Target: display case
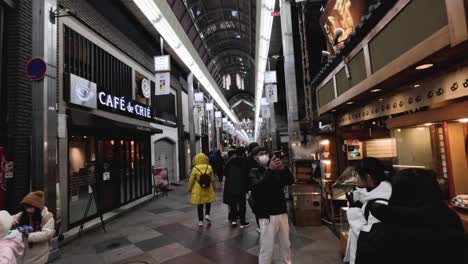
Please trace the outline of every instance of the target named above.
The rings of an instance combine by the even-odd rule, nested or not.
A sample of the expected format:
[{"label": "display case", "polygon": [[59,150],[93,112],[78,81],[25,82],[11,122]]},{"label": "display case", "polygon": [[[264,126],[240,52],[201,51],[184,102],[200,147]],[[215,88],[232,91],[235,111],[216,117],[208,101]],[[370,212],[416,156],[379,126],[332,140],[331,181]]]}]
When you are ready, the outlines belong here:
[{"label": "display case", "polygon": [[290,195],[292,198],[293,204],[292,208],[292,213],[295,225],[300,226],[314,226],[321,225],[321,216],[320,212],[321,206],[320,187],[317,185],[295,184],[290,187]]}]

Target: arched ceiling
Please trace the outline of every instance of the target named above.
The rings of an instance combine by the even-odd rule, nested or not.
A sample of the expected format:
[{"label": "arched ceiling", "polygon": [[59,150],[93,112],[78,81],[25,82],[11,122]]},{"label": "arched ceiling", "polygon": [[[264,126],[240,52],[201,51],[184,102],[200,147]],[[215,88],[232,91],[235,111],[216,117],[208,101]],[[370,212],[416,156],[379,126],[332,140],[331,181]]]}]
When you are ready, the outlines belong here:
[{"label": "arched ceiling", "polygon": [[[167,0],[193,44],[228,101],[237,100],[239,93],[246,94],[253,98],[255,94],[255,50],[256,22],[255,18],[256,12],[256,1],[250,0]],[[234,108],[234,112],[241,118],[253,118],[254,114],[251,107],[244,103],[240,103]],[[223,79],[224,75],[230,75],[232,84],[229,90],[223,88]],[[240,90],[236,84],[236,73],[244,78],[244,90]]]}]

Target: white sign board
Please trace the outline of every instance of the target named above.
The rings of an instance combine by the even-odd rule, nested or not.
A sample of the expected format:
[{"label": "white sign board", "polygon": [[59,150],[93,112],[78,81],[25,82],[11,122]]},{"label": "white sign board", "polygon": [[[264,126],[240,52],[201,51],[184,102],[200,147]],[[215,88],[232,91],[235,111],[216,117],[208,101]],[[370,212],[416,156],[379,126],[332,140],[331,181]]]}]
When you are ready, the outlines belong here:
[{"label": "white sign board", "polygon": [[212,103],[206,103],[206,110],[209,111],[213,111],[214,109],[214,104]]},{"label": "white sign board", "polygon": [[277,87],[277,85],[275,84],[267,84],[269,85],[265,85],[265,95],[269,103],[274,103],[278,102]]},{"label": "white sign board", "polygon": [[156,73],[155,77],[156,81],[156,84],[155,95],[165,95],[170,94],[170,72],[166,72],[164,73]]},{"label": "white sign board", "polygon": [[268,106],[269,104],[269,103],[266,97],[262,97],[261,100],[261,105],[264,106]]},{"label": "white sign board", "polygon": [[270,118],[270,110],[269,106],[263,106],[262,109],[262,118]]},{"label": "white sign board", "polygon": [[264,74],[264,83],[266,84],[277,83],[277,80],[276,71],[266,71]]},{"label": "white sign board", "polygon": [[216,118],[215,121],[216,128],[221,128],[222,126],[222,118]]},{"label": "white sign board", "polygon": [[170,56],[168,55],[164,55],[166,56],[158,56],[154,57],[155,69],[156,72],[170,72],[171,67],[170,66]]},{"label": "white sign board", "polygon": [[222,118],[222,112],[220,111],[216,111],[215,113],[215,117],[218,118]]},{"label": "white sign board", "polygon": [[195,93],[194,96],[194,106],[204,106],[204,97],[203,93]]},{"label": "white sign board", "polygon": [[70,103],[90,108],[97,109],[97,92],[96,83],[90,81],[70,73]]},{"label": "white sign board", "polygon": [[145,98],[149,98],[151,95],[151,85],[149,80],[145,78],[141,81],[141,88],[140,86],[142,96]]},{"label": "white sign board", "polygon": [[228,118],[226,117],[227,118],[223,118],[222,121],[223,123],[227,123],[228,122]]}]

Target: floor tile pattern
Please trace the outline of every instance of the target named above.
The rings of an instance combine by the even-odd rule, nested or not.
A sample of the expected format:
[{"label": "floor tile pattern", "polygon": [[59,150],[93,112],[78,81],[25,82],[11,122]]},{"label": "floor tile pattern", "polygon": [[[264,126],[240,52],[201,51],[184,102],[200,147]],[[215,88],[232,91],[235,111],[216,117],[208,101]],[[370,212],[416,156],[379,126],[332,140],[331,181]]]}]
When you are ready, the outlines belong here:
[{"label": "floor tile pattern", "polygon": [[[129,264],[134,263],[157,264],[184,264],[188,263],[207,264],[221,263],[226,264],[243,264],[258,263],[259,241],[259,236],[256,231],[255,221],[249,209],[247,218],[251,223],[250,227],[243,229],[231,227],[227,220],[227,207],[222,202],[222,190],[217,191],[217,202],[212,205],[212,216],[213,224],[198,227],[196,208],[188,203],[189,197],[184,186],[174,187],[175,191],[169,193],[169,196],[156,199],[108,224],[106,233],[99,229],[84,234],[81,238],[74,241],[61,248],[61,258],[54,262],[58,264],[98,264],[103,263]],[[335,264],[342,263],[339,249],[340,245],[339,241],[326,226],[312,227],[296,227],[291,225],[290,235],[293,263]]]}]

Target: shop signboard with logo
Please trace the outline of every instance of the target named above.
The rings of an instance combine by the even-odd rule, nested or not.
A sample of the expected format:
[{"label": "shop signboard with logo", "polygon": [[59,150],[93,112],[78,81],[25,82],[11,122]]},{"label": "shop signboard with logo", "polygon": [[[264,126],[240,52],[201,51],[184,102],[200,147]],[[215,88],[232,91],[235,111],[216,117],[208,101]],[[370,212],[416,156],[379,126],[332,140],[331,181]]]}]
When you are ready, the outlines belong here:
[{"label": "shop signboard with logo", "polygon": [[128,116],[134,118],[150,121],[153,119],[153,114],[152,107],[129,99],[124,97],[119,97],[103,91],[98,91],[95,83],[72,74],[70,74],[70,78],[69,103],[88,108],[102,110]]},{"label": "shop signboard with logo", "polygon": [[90,81],[70,73],[70,103],[93,109],[97,109],[97,89],[96,83]]},{"label": "shop signboard with logo", "polygon": [[141,81],[140,88],[140,92],[143,97],[149,99],[151,95],[151,85],[149,80],[145,78]]}]

